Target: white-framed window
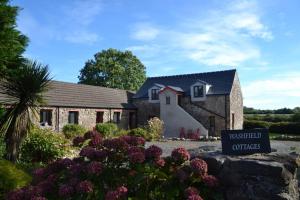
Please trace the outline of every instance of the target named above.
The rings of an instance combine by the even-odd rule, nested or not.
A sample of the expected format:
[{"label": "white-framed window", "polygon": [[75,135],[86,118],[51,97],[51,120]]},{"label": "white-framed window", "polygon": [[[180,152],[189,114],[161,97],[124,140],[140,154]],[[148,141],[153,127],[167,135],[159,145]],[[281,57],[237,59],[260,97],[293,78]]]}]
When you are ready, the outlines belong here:
[{"label": "white-framed window", "polygon": [[203,91],[204,86],[202,85],[195,85],[197,86],[193,86],[194,97],[197,98],[205,96],[204,95],[204,89]]},{"label": "white-framed window", "polygon": [[159,98],[158,94],[159,90],[160,89],[151,89],[151,100],[158,100]]},{"label": "white-framed window", "polygon": [[205,101],[206,99],[206,92],[208,91],[206,91],[209,87],[209,85],[207,85],[199,81],[199,82],[194,83],[196,84],[191,85],[190,89],[191,101]]}]

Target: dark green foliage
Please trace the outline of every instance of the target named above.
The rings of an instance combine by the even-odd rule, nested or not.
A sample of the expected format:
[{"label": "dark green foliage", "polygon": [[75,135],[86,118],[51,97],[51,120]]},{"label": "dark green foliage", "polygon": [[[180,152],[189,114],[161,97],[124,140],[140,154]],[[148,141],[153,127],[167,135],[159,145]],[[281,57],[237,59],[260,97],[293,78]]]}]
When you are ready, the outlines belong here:
[{"label": "dark green foliage", "polygon": [[47,163],[63,156],[67,153],[66,146],[68,141],[60,134],[52,131],[48,129],[43,129],[35,128],[31,130],[28,136],[24,141],[21,148],[21,155],[20,160],[23,162],[28,162],[26,163],[35,162],[40,162]]},{"label": "dark green foliage", "polygon": [[244,123],[244,129],[248,129],[261,128],[269,128],[271,124],[268,122],[263,121],[251,120],[245,120]]},{"label": "dark green foliage", "polygon": [[0,159],[0,199],[4,199],[4,195],[8,192],[18,188],[23,187],[30,183],[31,179],[31,177],[26,173],[16,167],[15,165],[8,161]]},{"label": "dark green foliage", "polygon": [[96,129],[104,138],[105,136],[105,138],[114,136],[114,134],[118,129],[117,125],[113,123],[98,123],[100,124],[96,124]]},{"label": "dark green foliage", "polygon": [[275,122],[287,122],[292,121],[292,116],[294,115],[288,114],[246,114],[245,117],[246,120],[254,120],[258,121]]},{"label": "dark green foliage", "polygon": [[3,107],[0,103],[0,122],[3,117],[4,117],[5,113],[5,108],[3,108]]},{"label": "dark green foliage", "polygon": [[142,137],[146,139],[147,141],[147,139],[151,139],[149,134],[150,133],[146,132],[148,131],[142,128],[134,128],[136,129],[132,129],[129,131],[129,135],[134,136]]},{"label": "dark green foliage", "polygon": [[68,124],[63,127],[63,133],[67,139],[72,139],[78,136],[83,136],[86,131],[87,131],[83,126],[76,124]]},{"label": "dark green foliage", "polygon": [[274,123],[270,126],[269,131],[271,132],[283,134],[300,135],[300,123],[285,122],[281,122],[279,123]]},{"label": "dark green foliage", "polygon": [[291,118],[293,122],[299,122],[300,124],[300,112],[296,113],[295,113]]},{"label": "dark green foliage", "polygon": [[294,109],[287,108],[283,108],[271,110],[270,109],[266,110],[256,109],[244,106],[244,114],[291,114],[295,113],[300,110],[300,108],[299,107],[295,107]]},{"label": "dark green foliage", "polygon": [[26,136],[28,131],[32,126],[32,116],[37,116],[37,109],[40,105],[45,103],[43,100],[43,95],[47,90],[51,79],[49,74],[48,67],[41,64],[35,61],[26,60],[22,63],[22,67],[18,69],[18,73],[13,75],[12,74],[5,76],[5,78],[1,80],[0,89],[1,93],[7,96],[7,103],[11,104],[10,110],[6,112],[0,123],[0,135],[4,135],[5,140],[6,144],[6,159],[15,162],[18,158],[19,149],[21,144],[23,140]]},{"label": "dark green foliage", "polygon": [[94,55],[94,59],[88,60],[83,68],[82,68],[78,77],[79,79],[79,83],[93,85],[130,90],[134,91],[140,88],[146,78],[145,66],[140,62],[140,60],[129,51],[123,52],[115,49],[111,49],[104,50]]},{"label": "dark green foliage", "polygon": [[0,3],[0,75],[2,76],[6,74],[8,70],[18,68],[21,61],[22,61],[21,54],[24,52],[28,42],[28,38],[24,35],[18,30],[16,28],[16,19],[19,9],[18,7],[9,5],[7,0],[1,0]]},{"label": "dark green foliage", "polygon": [[5,154],[5,150],[6,146],[5,148],[5,142],[3,138],[3,137],[0,136],[0,158],[1,160],[4,156]]}]

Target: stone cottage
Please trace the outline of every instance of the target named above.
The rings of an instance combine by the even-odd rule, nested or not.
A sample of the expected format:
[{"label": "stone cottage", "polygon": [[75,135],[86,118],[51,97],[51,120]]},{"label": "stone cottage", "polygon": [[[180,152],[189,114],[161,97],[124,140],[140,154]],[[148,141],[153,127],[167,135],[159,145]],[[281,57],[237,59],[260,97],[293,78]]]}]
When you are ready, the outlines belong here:
[{"label": "stone cottage", "polygon": [[165,137],[178,137],[182,129],[186,131],[198,132],[202,135],[212,135],[210,136],[220,135],[221,130],[232,129],[242,129],[243,123],[243,101],[241,89],[238,76],[236,70],[221,71],[204,73],[189,74],[170,76],[154,77],[148,78],[136,94],[132,97],[133,103],[137,109],[138,125],[146,124],[147,120],[153,117],[158,117],[165,122]]},{"label": "stone cottage", "polygon": [[[94,86],[56,81],[51,81],[49,90],[44,95],[46,105],[37,109],[39,113],[39,117],[35,123],[40,125],[42,127],[47,127],[60,132],[65,124],[79,124],[91,130],[98,123],[112,122],[117,124],[119,128],[127,129],[136,127],[136,107],[130,103],[131,97],[135,94],[130,91]],[[0,94],[0,100],[4,99],[3,95]]]},{"label": "stone cottage", "polygon": [[[116,123],[119,128],[128,129],[140,126],[145,125],[150,118],[154,117],[158,117],[164,121],[165,127],[164,137],[178,137],[181,130],[198,132],[202,135],[220,135],[221,130],[228,129],[241,129],[243,124],[243,102],[240,84],[236,70],[229,70],[213,72],[148,78],[136,94],[130,91],[88,85],[69,83],[57,81],[51,81],[50,88],[44,95],[46,104],[45,106],[38,108],[39,116],[36,123],[43,127],[48,127],[60,132],[65,124],[79,124],[91,129],[98,123],[111,122]],[[0,101],[6,99],[0,95]]]}]

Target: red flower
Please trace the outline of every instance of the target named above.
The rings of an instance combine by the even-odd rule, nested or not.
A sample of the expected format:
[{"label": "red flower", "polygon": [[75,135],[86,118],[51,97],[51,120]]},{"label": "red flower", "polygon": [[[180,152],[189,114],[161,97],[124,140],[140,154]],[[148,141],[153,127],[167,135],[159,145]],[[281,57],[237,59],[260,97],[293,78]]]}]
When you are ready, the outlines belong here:
[{"label": "red flower", "polygon": [[89,146],[96,147],[102,143],[102,138],[100,134],[95,134],[97,135],[94,135],[91,139],[89,143]]},{"label": "red flower", "polygon": [[176,148],[178,149],[174,149],[172,152],[171,156],[175,162],[179,162],[181,163],[186,161],[190,159],[190,155],[188,151],[184,148]]},{"label": "red flower", "polygon": [[193,159],[190,163],[191,169],[192,169],[194,173],[201,175],[206,175],[207,173],[208,168],[207,164],[204,160],[197,158]]},{"label": "red flower", "polygon": [[203,176],[203,178],[202,178],[205,185],[207,185],[209,187],[216,187],[220,184],[219,183],[218,179],[214,176],[210,175],[205,175],[207,176]]}]

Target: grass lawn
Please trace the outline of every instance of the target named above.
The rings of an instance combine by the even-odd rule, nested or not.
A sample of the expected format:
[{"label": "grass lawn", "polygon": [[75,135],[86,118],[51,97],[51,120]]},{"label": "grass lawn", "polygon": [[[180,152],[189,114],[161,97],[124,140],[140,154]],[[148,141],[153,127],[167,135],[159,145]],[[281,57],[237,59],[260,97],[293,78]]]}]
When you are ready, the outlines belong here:
[{"label": "grass lawn", "polygon": [[285,135],[287,134],[273,133],[269,133],[269,138],[272,140],[283,140],[296,141],[300,141],[300,134],[291,134]]}]

